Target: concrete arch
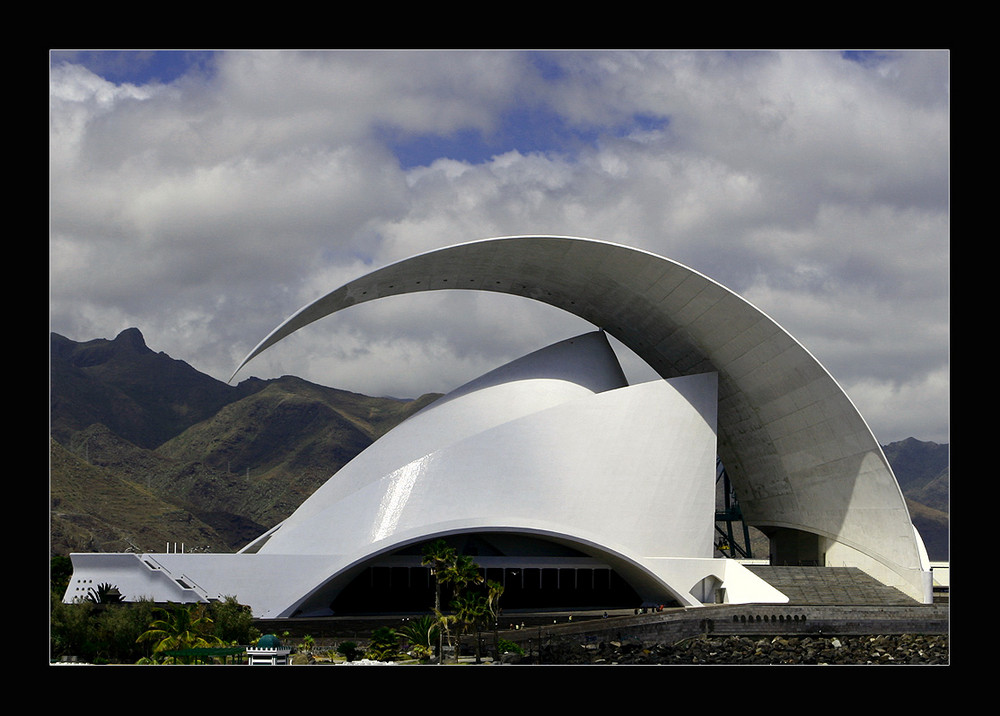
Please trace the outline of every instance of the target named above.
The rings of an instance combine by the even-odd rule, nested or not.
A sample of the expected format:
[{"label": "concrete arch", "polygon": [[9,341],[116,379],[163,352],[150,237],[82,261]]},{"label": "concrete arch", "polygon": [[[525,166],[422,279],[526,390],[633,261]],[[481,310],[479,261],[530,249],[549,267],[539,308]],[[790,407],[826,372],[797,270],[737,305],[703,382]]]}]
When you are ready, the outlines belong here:
[{"label": "concrete arch", "polygon": [[[595,562],[587,567],[604,566],[617,572],[635,590],[644,603],[651,604],[674,601],[685,607],[700,606],[698,586],[683,560],[677,560],[674,566],[660,567],[659,571],[630,556],[620,547],[607,545],[605,539],[599,542],[581,535],[570,535],[564,532],[553,532],[543,527],[524,526],[516,528],[504,525],[483,522],[477,525],[429,532],[383,546],[378,550],[366,552],[357,559],[325,578],[281,611],[278,616],[285,617],[326,613],[327,607],[350,582],[369,566],[379,564],[382,559],[408,546],[426,543],[439,538],[501,532],[563,544],[584,553]],[[545,564],[537,560],[531,564],[537,568],[559,568],[559,559]],[[485,570],[492,566],[488,559],[477,558],[477,564]],[[676,585],[689,583],[689,591]],[[508,566],[511,562],[509,556],[501,559]],[[704,571],[695,571],[691,573],[700,578]],[[758,592],[762,590],[762,585],[754,585]],[[773,594],[780,598],[780,593],[772,589]],[[515,556],[513,563],[520,564]]]},{"label": "concrete arch", "polygon": [[677,262],[631,247],[589,239],[554,236],[516,236],[476,241],[427,252],[379,269],[342,286],[296,312],[255,347],[235,371],[234,375],[256,356],[285,337],[319,319],[355,305],[385,297],[432,290],[474,290],[499,292],[530,298],[563,309],[599,327],[631,349],[665,379],[707,372],[718,373],[718,449],[735,487],[748,522],[772,536],[772,558],[858,566],[921,601],[930,601],[929,566],[896,479],[874,435],[843,389],[803,346],[758,308],[720,284]]}]

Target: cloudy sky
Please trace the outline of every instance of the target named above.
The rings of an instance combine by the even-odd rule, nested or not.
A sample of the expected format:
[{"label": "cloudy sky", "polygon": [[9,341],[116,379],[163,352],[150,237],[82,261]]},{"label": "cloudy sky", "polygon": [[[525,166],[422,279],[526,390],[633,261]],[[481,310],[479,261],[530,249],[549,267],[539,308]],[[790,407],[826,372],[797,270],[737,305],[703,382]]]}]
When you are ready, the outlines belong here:
[{"label": "cloudy sky", "polygon": [[[50,329],[77,341],[114,337],[128,326],[140,328],[148,345],[225,382],[252,347],[295,310],[369,270],[426,250],[493,236],[553,234],[594,238],[635,246],[678,261],[730,287],[770,315],[808,348],[845,388],[883,443],[911,437],[939,442],[949,441],[950,89],[948,52],[410,51],[57,52],[50,59]],[[254,359],[236,378],[296,375],[322,384],[374,395],[409,396],[450,389],[510,359],[593,327],[555,309],[515,297],[461,291],[380,300],[316,322]],[[621,357],[637,380],[646,377],[625,350]]]}]

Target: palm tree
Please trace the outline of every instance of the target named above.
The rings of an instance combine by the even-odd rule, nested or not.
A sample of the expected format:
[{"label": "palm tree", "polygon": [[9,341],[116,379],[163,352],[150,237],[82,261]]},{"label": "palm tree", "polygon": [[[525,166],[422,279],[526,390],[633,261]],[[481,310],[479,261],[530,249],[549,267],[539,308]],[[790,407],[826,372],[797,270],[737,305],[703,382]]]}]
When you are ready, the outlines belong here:
[{"label": "palm tree", "polygon": [[453,562],[445,566],[442,578],[444,582],[452,584],[454,595],[458,596],[467,585],[474,584],[481,584],[484,580],[478,566],[470,556],[464,555],[456,555]]},{"label": "palm tree", "polygon": [[485,583],[487,590],[487,609],[488,615],[493,625],[494,647],[494,652],[497,658],[499,657],[499,637],[498,633],[499,607],[500,599],[505,589],[502,584],[488,579]]},{"label": "palm tree", "polygon": [[[470,556],[453,553],[453,559],[441,568],[439,578],[441,582],[451,585],[453,594],[452,608],[455,609],[456,600],[462,600],[464,596],[463,592],[468,585],[481,583],[483,579],[476,564]],[[457,613],[448,619],[442,619],[446,632],[449,622],[458,622],[460,626],[460,635],[465,629],[465,624]],[[460,640],[456,645],[455,656],[457,662]]]},{"label": "palm tree", "polygon": [[97,588],[91,588],[86,595],[86,599],[91,602],[97,604],[123,603],[124,599],[117,587],[107,583],[100,583]]},{"label": "palm tree", "polygon": [[139,642],[154,642],[153,651],[154,655],[167,651],[213,646],[223,644],[219,638],[211,634],[212,621],[205,613],[204,606],[172,605],[171,609],[158,608],[153,612],[159,617],[151,622],[148,629],[135,640]]},{"label": "palm tree", "polygon": [[443,584],[451,585],[453,599],[462,600],[465,589],[470,585],[477,585],[483,583],[484,579],[478,566],[470,556],[459,554],[442,539],[438,539],[424,546],[422,565],[430,567],[435,579],[435,600],[434,611],[441,628],[439,632],[439,660],[443,663],[442,638],[447,635],[450,645],[451,639],[449,628],[450,623],[458,622],[464,626],[462,619],[456,615],[445,616],[442,611],[441,588]]},{"label": "palm tree", "polygon": [[447,630],[447,623],[441,612],[441,594],[442,574],[445,566],[453,562],[456,556],[455,550],[447,545],[443,539],[438,539],[424,546],[423,553],[422,566],[429,566],[432,574],[435,579],[435,597],[434,612],[442,628],[438,630],[438,653],[439,663],[443,663],[443,632]]},{"label": "palm tree", "polygon": [[[476,663],[480,663],[480,647],[478,635],[478,628],[489,612],[487,596],[477,591],[470,590],[459,594],[451,603],[455,613],[455,619],[459,626],[459,644],[463,634],[467,632],[469,627],[473,625],[477,627],[476,650]],[[456,649],[456,661],[458,655]]]}]

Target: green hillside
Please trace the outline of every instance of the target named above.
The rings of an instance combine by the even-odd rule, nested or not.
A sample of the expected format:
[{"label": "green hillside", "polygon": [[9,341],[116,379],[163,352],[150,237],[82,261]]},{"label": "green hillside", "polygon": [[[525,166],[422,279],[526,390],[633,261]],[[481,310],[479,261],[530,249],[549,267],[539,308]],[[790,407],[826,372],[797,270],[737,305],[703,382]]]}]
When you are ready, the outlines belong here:
[{"label": "green hillside", "polygon": [[[114,339],[76,343],[53,333],[52,350],[50,491],[52,499],[51,548],[54,555],[76,551],[123,551],[127,543],[137,550],[162,551],[167,540],[224,552],[237,550],[288,515],[325,480],[386,431],[439,396],[429,395],[417,400],[376,398],[319,386],[291,376],[268,381],[253,378],[233,387],[197,372],[188,365],[148,349],[137,330],[131,328]],[[106,510],[109,490],[118,492],[115,510]],[[102,490],[93,489],[89,482],[100,475]]]}]

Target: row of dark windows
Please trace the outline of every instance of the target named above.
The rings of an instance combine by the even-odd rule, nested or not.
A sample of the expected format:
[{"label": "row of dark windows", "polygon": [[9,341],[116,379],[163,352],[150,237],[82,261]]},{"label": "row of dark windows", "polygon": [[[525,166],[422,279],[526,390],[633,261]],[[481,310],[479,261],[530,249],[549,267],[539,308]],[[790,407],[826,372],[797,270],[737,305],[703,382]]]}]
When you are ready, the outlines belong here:
[{"label": "row of dark windows", "polygon": [[[488,579],[504,586],[500,607],[507,609],[600,608],[606,609],[638,606],[640,601],[634,590],[613,570],[606,568],[491,568],[480,571]],[[345,588],[331,606],[335,613],[394,611],[425,611],[434,605],[434,579],[427,567],[376,567],[367,569]],[[446,603],[449,597],[446,588],[442,597]]]}]

